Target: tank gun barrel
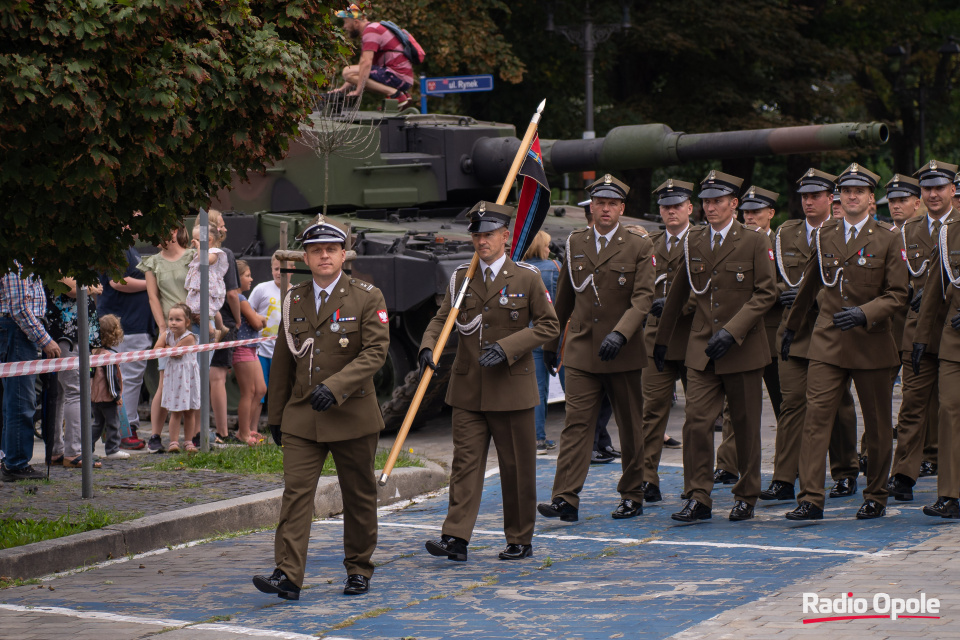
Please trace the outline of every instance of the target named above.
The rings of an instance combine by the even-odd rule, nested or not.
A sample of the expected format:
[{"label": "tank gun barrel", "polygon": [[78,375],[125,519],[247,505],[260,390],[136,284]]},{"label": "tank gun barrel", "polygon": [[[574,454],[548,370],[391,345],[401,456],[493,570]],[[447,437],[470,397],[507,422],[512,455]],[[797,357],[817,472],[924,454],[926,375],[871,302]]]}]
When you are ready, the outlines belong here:
[{"label": "tank gun barrel", "polygon": [[[556,174],[581,171],[610,171],[668,166],[701,160],[810,153],[875,146],[887,142],[889,131],[885,123],[844,123],[709,133],[689,134],[674,131],[664,124],[629,125],[613,128],[605,138],[576,140],[541,140],[546,171]],[[482,138],[474,144],[469,165],[481,180],[493,184],[502,180],[520,142],[515,138]]]}]

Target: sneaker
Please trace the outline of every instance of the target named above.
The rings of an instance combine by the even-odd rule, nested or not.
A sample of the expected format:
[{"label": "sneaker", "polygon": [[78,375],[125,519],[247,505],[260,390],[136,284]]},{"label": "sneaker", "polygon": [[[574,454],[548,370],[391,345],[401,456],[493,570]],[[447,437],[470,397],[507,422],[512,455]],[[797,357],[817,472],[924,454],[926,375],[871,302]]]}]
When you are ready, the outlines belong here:
[{"label": "sneaker", "polygon": [[547,454],[545,453],[550,450],[556,449],[557,445],[555,441],[550,440],[546,439],[541,439],[537,441],[537,446],[536,448],[538,456],[539,455]]},{"label": "sneaker", "polygon": [[45,479],[46,475],[40,471],[36,470],[30,465],[17,469],[10,469],[4,465],[0,465],[0,481],[5,482],[15,482],[20,481]]},{"label": "sneaker", "polygon": [[403,93],[398,96],[394,97],[398,102],[398,111],[402,111],[408,107],[412,104],[412,100],[408,93]]},{"label": "sneaker", "polygon": [[682,443],[672,437],[668,437],[664,442],[663,447],[671,449],[678,449],[682,448]]},{"label": "sneaker", "polygon": [[121,449],[136,450],[142,449],[147,445],[144,441],[134,436],[121,439],[120,445]]},{"label": "sneaker", "polygon": [[147,443],[147,447],[150,452],[157,453],[163,453],[163,448],[162,443],[160,435],[151,435]]},{"label": "sneaker", "polygon": [[122,450],[118,450],[114,452],[107,454],[104,456],[106,459],[119,460],[128,459],[130,458],[130,454]]}]

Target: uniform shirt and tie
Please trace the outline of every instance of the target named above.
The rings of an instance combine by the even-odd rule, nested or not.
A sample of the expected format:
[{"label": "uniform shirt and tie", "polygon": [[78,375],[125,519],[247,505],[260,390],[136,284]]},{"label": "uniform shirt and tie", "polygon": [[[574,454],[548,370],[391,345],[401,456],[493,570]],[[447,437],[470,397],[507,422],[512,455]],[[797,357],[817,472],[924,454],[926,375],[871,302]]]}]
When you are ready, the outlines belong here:
[{"label": "uniform shirt and tie", "polygon": [[855,240],[862,230],[870,216],[866,216],[858,223],[851,225],[845,218],[843,222],[846,243],[849,244]]},{"label": "uniform shirt and tie", "polygon": [[619,222],[617,226],[607,233],[602,235],[597,232],[596,227],[594,227],[594,231],[597,254],[599,256],[605,247],[608,247],[613,237],[620,227]]},{"label": "uniform shirt and tie", "polygon": [[313,287],[316,303],[316,309],[318,313],[323,305],[330,297],[333,293],[342,276],[342,271],[333,282],[326,287],[321,288],[320,285],[313,281]]},{"label": "uniform shirt and tie", "polygon": [[672,253],[673,250],[682,243],[685,236],[689,230],[690,227],[688,223],[681,232],[675,235],[671,235],[669,231],[666,231],[666,245],[668,253]]},{"label": "uniform shirt and tie", "polygon": [[484,275],[484,283],[489,286],[497,277],[506,260],[506,253],[497,260],[491,264],[487,264],[482,260],[479,261],[481,271]]}]

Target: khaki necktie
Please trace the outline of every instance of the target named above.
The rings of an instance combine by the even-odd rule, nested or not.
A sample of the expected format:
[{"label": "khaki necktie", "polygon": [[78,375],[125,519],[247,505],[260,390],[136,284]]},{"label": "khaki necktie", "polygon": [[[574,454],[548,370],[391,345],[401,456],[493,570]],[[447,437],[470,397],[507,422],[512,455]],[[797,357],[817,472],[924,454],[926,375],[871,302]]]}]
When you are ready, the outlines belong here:
[{"label": "khaki necktie", "polygon": [[713,254],[717,256],[721,245],[723,240],[723,236],[719,232],[714,235]]},{"label": "khaki necktie", "polygon": [[856,238],[857,234],[857,228],[854,226],[850,228],[849,235],[847,242],[848,245],[854,242]]},{"label": "khaki necktie", "polygon": [[933,231],[931,237],[935,239],[938,238],[941,226],[942,226],[942,221],[938,219],[933,221]]},{"label": "khaki necktie", "polygon": [[607,238],[603,236],[602,236],[598,239],[600,250],[599,248],[598,256],[604,250],[607,244]]},{"label": "khaki necktie", "polygon": [[668,252],[672,252],[673,248],[676,246],[678,239],[674,236],[668,236],[667,246]]},{"label": "khaki necktie", "polygon": [[325,290],[321,290],[319,297],[319,304],[317,308],[318,313],[327,300],[328,295]]},{"label": "khaki necktie", "polygon": [[491,267],[486,267],[484,271],[484,283],[489,285],[494,279]]}]

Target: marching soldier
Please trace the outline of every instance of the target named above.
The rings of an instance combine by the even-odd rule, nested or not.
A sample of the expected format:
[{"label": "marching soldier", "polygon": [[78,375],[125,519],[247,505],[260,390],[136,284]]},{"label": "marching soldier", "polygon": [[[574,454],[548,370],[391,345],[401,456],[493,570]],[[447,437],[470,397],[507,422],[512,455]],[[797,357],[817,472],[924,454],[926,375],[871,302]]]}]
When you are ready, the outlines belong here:
[{"label": "marching soldier", "polygon": [[[801,440],[806,409],[807,369],[809,361],[807,357],[812,329],[816,321],[817,311],[812,307],[793,340],[789,359],[778,363],[784,401],[777,422],[773,476],[770,486],[759,495],[761,500],[793,500],[795,496],[795,482],[798,472]],[[784,328],[788,311],[792,305],[803,277],[803,270],[815,246],[815,231],[831,217],[832,195],[836,177],[811,167],[798,182],[805,220],[786,220],[777,230],[774,243],[776,262],[779,272],[779,300],[784,310],[776,336],[778,344]],[[830,492],[830,498],[851,495],[856,492],[857,463],[856,436],[857,418],[849,385],[844,392],[834,425],[829,450],[831,473],[836,483]]]},{"label": "marching soldier", "polygon": [[686,501],[682,510],[670,517],[685,522],[712,518],[712,501],[714,448],[713,424],[722,407],[724,395],[728,398],[735,437],[739,479],[733,490],[736,502],[728,518],[735,521],[751,519],[760,489],[761,449],[760,445],[761,385],[763,369],[771,360],[762,318],[777,299],[772,253],[764,236],[743,226],[734,218],[742,179],[712,170],[701,184],[700,197],[709,226],[690,231],[684,241],[684,262],[667,296],[655,341],[654,360],[657,369],[663,371],[669,342],[691,293],[695,295],[696,307],[685,357],[688,377],[683,457]]},{"label": "marching soldier", "polygon": [[[555,305],[561,326],[569,325],[565,340],[563,361],[566,373],[566,420],[562,433],[551,504],[541,503],[537,508],[541,515],[569,522],[578,521],[579,495],[589,470],[593,436],[602,397],[606,394],[612,403],[620,435],[622,474],[618,487],[621,501],[611,515],[614,519],[631,518],[642,514],[644,467],[641,370],[647,363],[641,328],[652,304],[655,272],[652,242],[635,229],[625,229],[620,223],[629,187],[608,174],[589,186],[594,224],[592,229],[575,230],[569,237]],[[550,367],[556,364],[557,341],[545,346],[544,357]]]},{"label": "marching soldier", "polygon": [[[769,248],[773,249],[772,220],[776,213],[775,207],[779,194],[756,186],[751,186],[744,195],[739,208],[743,213],[744,226],[754,227],[767,237],[770,244]],[[781,414],[782,394],[778,371],[776,341],[778,327],[783,314],[783,309],[778,300],[764,316],[764,324],[772,361],[764,368],[763,379],[776,419]],[[714,483],[734,484],[739,478],[729,470],[737,468],[736,453],[732,425],[728,407],[725,403],[721,445],[717,448],[717,468],[714,473]],[[778,276],[777,281],[779,290],[780,281]]]},{"label": "marching soldier", "polygon": [[644,330],[645,349],[650,359],[642,377],[644,458],[644,475],[643,492],[646,503],[662,501],[658,470],[664,442],[664,437],[677,379],[686,387],[686,371],[684,359],[695,307],[689,304],[684,308],[668,345],[663,371],[657,371],[652,362],[654,343],[664,302],[683,261],[683,242],[690,229],[689,219],[693,211],[692,199],[694,183],[670,179],[658,187],[656,192],[660,215],[666,227],[664,231],[651,235],[656,259],[655,297]]},{"label": "marching soldier", "polygon": [[929,273],[917,320],[912,355],[912,366],[915,376],[924,372],[927,347],[939,341],[938,349],[939,367],[939,460],[937,482],[938,500],[932,505],[923,507],[923,514],[960,520],[960,413],[960,395],[956,391],[960,382],[960,312],[960,258],[960,224],[955,213],[952,213],[937,233],[937,244],[928,267]]},{"label": "marching soldier", "polygon": [[844,221],[828,221],[816,231],[814,250],[804,270],[803,280],[788,316],[780,350],[785,358],[789,357],[792,342],[815,301],[820,305],[808,352],[807,408],[801,446],[799,506],[785,516],[792,520],[815,520],[823,518],[825,461],[832,425],[845,387],[851,377],[856,385],[866,429],[869,458],[863,504],[855,516],[860,520],[884,516],[887,497],[886,485],[892,446],[892,398],[889,370],[899,362],[898,346],[892,335],[891,317],[906,300],[907,285],[902,238],[891,225],[874,220],[868,214],[879,177],[854,162],[838,178]]},{"label": "marching soldier", "polygon": [[275,542],[276,571],[270,576],[255,576],[252,580],[258,591],[297,601],[302,587],[317,483],[328,452],[335,460],[344,508],[344,563],[348,576],[343,594],[353,595],[367,592],[374,567],[371,558],[377,543],[377,493],[374,459],[380,432],[384,426],[374,387],[373,376],[385,363],[389,345],[389,328],[385,301],[380,291],[372,285],[342,273],[349,236],[345,229],[320,217],[301,234],[305,260],[314,278],[291,289],[285,297],[282,312],[282,329],[271,365],[269,423],[279,445],[282,437],[284,464],[284,491]]},{"label": "marching soldier", "polygon": [[[892,213],[895,200],[907,200],[896,204],[919,209],[918,195],[922,194],[928,215],[913,217],[902,223],[901,232],[906,249],[906,262],[913,298],[910,303],[901,342],[902,378],[902,401],[898,418],[897,444],[887,490],[899,501],[913,500],[913,488],[920,473],[926,435],[931,421],[936,428],[936,417],[939,410],[938,395],[938,339],[929,340],[924,354],[918,361],[918,372],[914,372],[911,362],[917,324],[917,314],[923,299],[929,274],[938,268],[933,260],[941,226],[960,218],[952,208],[951,201],[954,189],[952,182],[957,173],[957,166],[932,160],[915,174],[919,178],[919,182],[898,175],[900,188],[888,194]],[[940,291],[934,290],[930,293],[936,297]]]},{"label": "marching soldier", "polygon": [[[515,208],[481,201],[468,213],[469,229],[479,261],[476,277],[471,280],[464,295],[456,325],[460,338],[445,402],[453,407],[452,428],[454,451],[450,481],[448,513],[439,539],[424,544],[430,554],[458,561],[467,560],[467,549],[479,511],[490,439],[495,442],[499,463],[506,548],[498,555],[503,561],[531,557],[536,505],[536,442],[534,411],[540,401],[532,352],[534,348],[559,336],[559,325],[538,270],[527,263],[514,263],[504,252],[509,240],[509,224]],[[427,366],[433,368],[433,350],[455,298],[463,285],[468,264],[456,268],[441,306],[424,333],[419,356],[421,376]]]}]

